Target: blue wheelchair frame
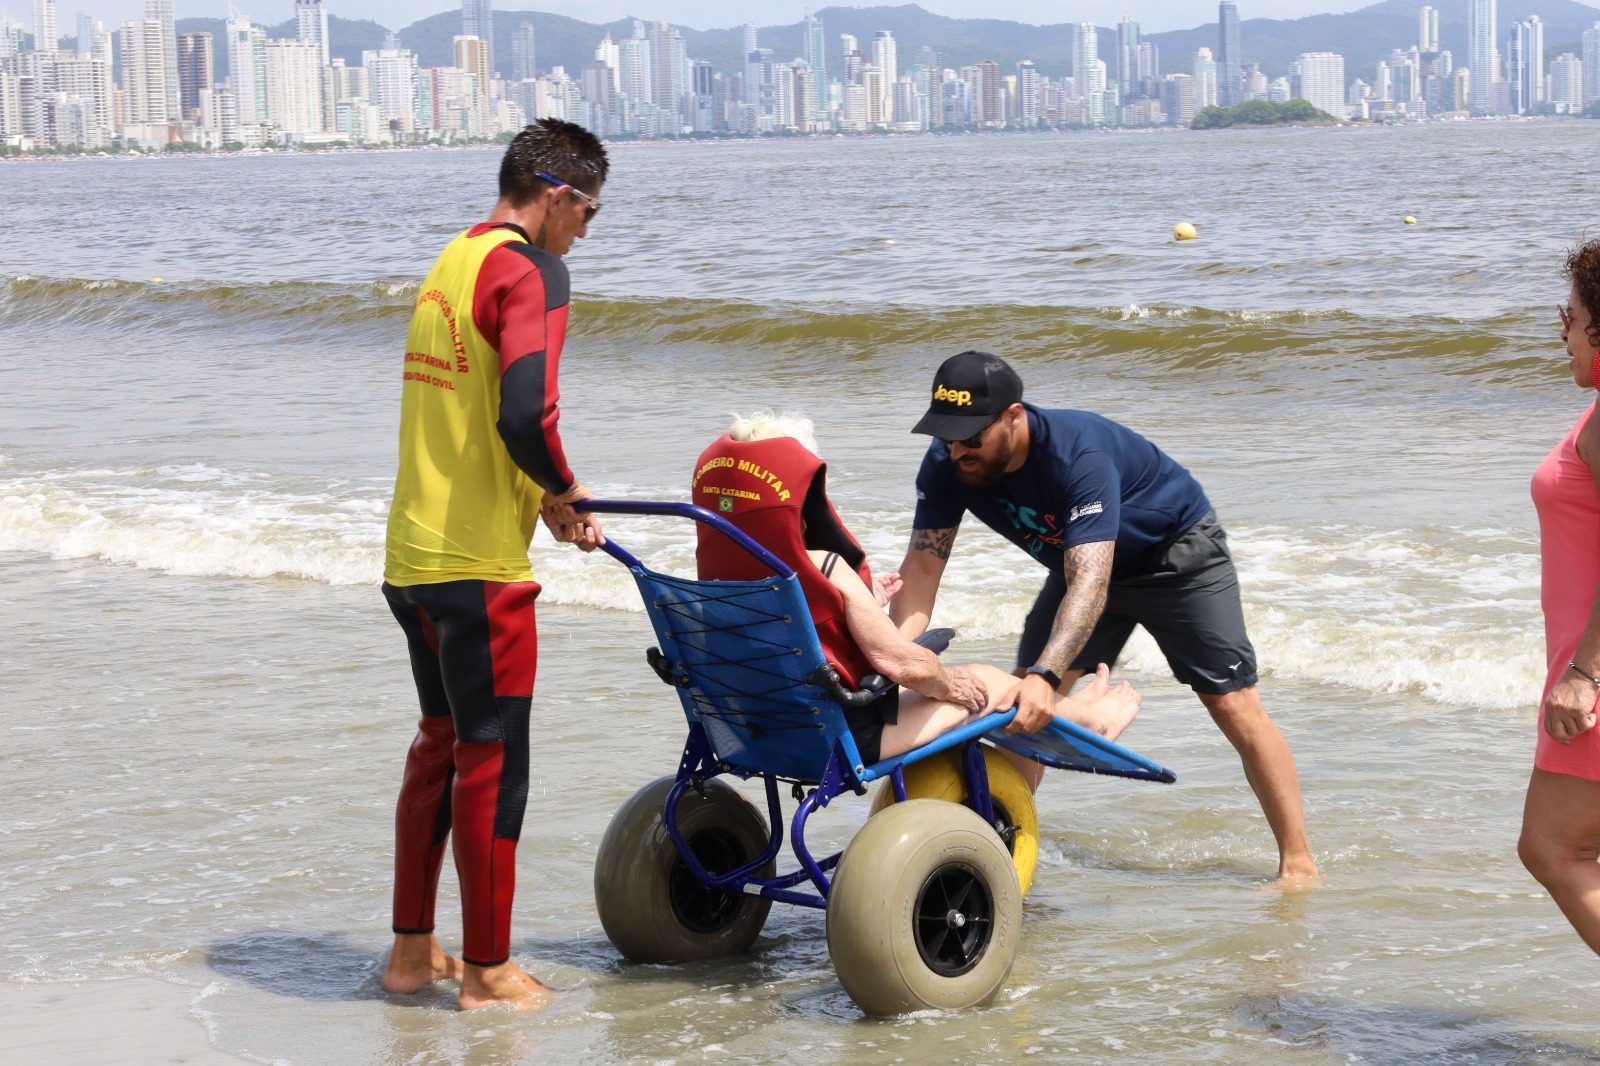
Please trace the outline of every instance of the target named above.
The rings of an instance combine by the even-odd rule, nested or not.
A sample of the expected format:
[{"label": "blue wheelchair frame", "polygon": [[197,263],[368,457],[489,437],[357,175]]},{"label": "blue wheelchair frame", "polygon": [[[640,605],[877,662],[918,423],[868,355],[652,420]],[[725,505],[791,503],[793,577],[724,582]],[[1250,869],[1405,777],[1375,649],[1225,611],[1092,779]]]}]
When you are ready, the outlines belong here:
[{"label": "blue wheelchair frame", "polygon": [[[984,715],[913,750],[864,766],[842,708],[867,706],[893,682],[869,677],[864,689],[848,690],[825,659],[796,573],[778,557],[718,515],[690,503],[585,500],[575,506],[596,513],[686,517],[716,530],[772,570],[772,577],[754,581],[698,581],[653,572],[609,537],[602,548],[632,572],[661,645],[646,653],[652,668],[679,693],[689,729],[675,781],[665,800],[664,826],[691,875],[707,886],[819,909],[827,908],[832,871],[843,852],[817,859],[805,843],[805,826],[812,814],[846,792],[864,794],[868,783],[887,777],[897,802],[907,800],[903,767],[960,746],[971,809],[992,826],[996,821],[980,739],[985,738],[1056,767],[1171,782],[1172,772],[1086,730],[1074,738],[1081,746],[1139,760],[1136,770],[1061,761],[1022,733],[1013,738],[1000,732],[1015,718],[1016,708]],[[685,791],[721,774],[764,779],[771,837],[761,855],[727,872],[706,871],[678,828],[677,807]],[[798,805],[788,835],[800,869],[770,877],[753,876],[776,858],[784,837],[778,781],[791,781]],[[945,629],[925,634],[924,644],[941,652],[953,633]]]}]

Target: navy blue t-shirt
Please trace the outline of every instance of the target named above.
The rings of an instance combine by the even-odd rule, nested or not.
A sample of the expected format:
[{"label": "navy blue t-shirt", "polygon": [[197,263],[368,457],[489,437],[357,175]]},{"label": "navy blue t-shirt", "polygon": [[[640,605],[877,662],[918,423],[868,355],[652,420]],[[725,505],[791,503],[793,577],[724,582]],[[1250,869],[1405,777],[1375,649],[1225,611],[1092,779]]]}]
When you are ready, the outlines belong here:
[{"label": "navy blue t-shirt", "polygon": [[1061,570],[1065,548],[1087,543],[1115,540],[1112,578],[1132,576],[1212,509],[1202,488],[1192,475],[1141,435],[1096,413],[1070,409],[1044,410],[1025,404],[1031,434],[1029,457],[1022,467],[986,489],[969,488],[958,479],[947,445],[937,438],[930,444],[917,478],[917,503],[913,525],[917,530],[954,528],[968,511],[1052,570]]}]

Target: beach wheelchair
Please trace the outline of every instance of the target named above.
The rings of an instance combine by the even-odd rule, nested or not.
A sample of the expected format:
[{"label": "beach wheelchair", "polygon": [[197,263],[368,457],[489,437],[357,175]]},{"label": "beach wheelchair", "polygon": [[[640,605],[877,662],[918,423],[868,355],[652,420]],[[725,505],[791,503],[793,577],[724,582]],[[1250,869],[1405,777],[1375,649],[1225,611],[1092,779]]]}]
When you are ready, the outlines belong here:
[{"label": "beach wheelchair", "polygon": [[[867,677],[861,690],[846,689],[826,663],[797,576],[782,560],[718,515],[692,504],[589,500],[576,506],[597,513],[674,516],[708,524],[773,571],[769,580],[704,582],[652,572],[610,537],[603,548],[633,573],[659,643],[646,652],[649,665],[680,697],[689,730],[677,771],[641,788],[614,814],[598,850],[594,878],[597,909],[606,935],[627,959],[662,964],[745,952],[758,937],[773,901],[825,910],[828,950],[844,991],[870,1016],[984,1004],[1002,988],[1018,952],[1024,888],[1037,855],[1037,825],[1031,794],[1017,769],[992,746],[1004,747],[1050,766],[1171,783],[1176,776],[1158,764],[1060,718],[1038,734],[1003,734],[1016,710],[985,715],[908,752],[864,766],[841,708],[870,704],[891,681]],[[882,779],[878,807],[841,853],[816,858],[806,843],[806,821],[833,800]],[[776,862],[784,836],[780,781],[798,802],[787,832],[797,868],[779,874]],[[764,781],[768,819],[723,780],[723,775]],[[941,652],[953,631],[926,633],[923,643]]]}]

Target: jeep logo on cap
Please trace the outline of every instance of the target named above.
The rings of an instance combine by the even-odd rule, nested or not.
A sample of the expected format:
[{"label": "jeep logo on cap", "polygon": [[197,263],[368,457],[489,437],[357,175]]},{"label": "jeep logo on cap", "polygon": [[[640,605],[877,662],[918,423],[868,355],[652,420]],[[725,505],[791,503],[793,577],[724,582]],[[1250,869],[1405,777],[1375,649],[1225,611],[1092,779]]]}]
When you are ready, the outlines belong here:
[{"label": "jeep logo on cap", "polygon": [[954,404],[958,406],[970,406],[972,402],[972,395],[970,391],[948,389],[941,384],[936,387],[932,397],[935,402],[942,401]]}]

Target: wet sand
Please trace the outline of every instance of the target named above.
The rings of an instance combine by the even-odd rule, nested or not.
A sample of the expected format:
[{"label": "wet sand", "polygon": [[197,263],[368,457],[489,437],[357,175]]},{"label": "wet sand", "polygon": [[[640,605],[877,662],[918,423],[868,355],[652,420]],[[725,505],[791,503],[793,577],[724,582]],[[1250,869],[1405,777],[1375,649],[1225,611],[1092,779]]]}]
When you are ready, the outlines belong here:
[{"label": "wet sand", "polygon": [[205,992],[147,978],[108,981],[0,985],[0,1016],[5,1017],[7,1033],[0,1051],[0,1064],[70,1066],[85,1064],[137,1063],[146,1066],[181,1064],[188,1066],[223,1066],[253,1062],[216,1049],[210,1044],[205,1023],[192,1007]]}]

